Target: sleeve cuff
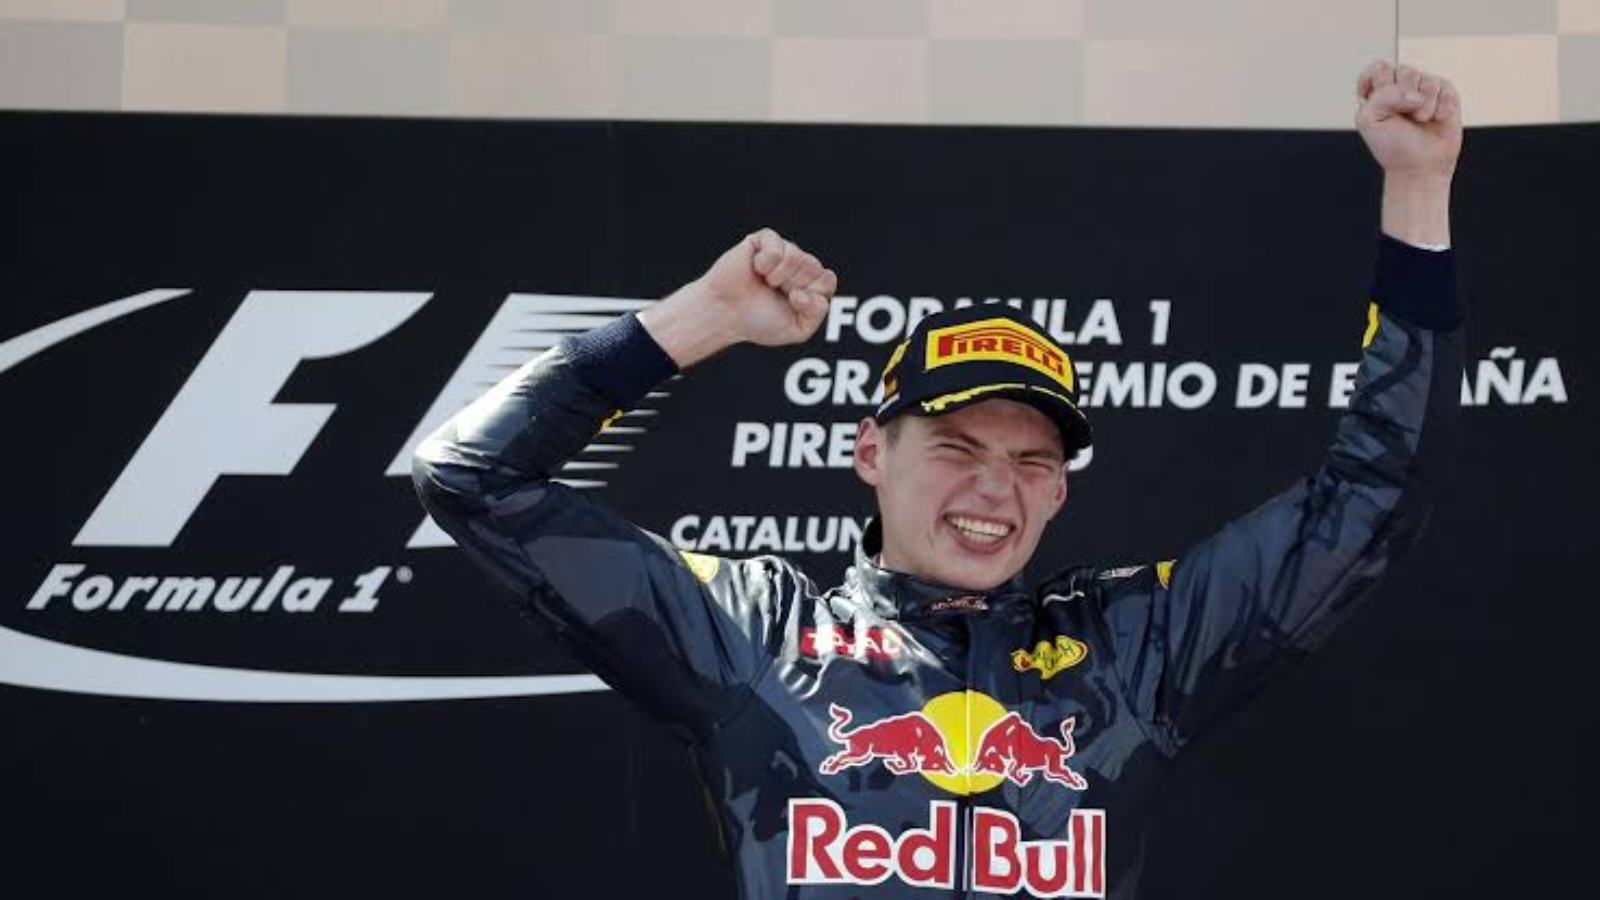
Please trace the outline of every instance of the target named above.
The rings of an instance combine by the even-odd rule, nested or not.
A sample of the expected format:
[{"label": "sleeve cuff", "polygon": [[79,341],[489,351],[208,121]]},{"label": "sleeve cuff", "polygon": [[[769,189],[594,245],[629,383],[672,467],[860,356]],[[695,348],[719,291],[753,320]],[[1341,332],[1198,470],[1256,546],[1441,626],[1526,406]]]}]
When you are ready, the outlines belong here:
[{"label": "sleeve cuff", "polygon": [[632,408],[651,389],[678,371],[671,358],[648,333],[632,312],[590,331],[566,340],[563,348],[576,376],[589,387],[620,409]]},{"label": "sleeve cuff", "polygon": [[1383,311],[1418,326],[1432,330],[1450,331],[1462,324],[1463,316],[1458,290],[1455,251],[1449,248],[1437,250],[1414,246],[1384,233],[1380,233],[1370,299]]}]

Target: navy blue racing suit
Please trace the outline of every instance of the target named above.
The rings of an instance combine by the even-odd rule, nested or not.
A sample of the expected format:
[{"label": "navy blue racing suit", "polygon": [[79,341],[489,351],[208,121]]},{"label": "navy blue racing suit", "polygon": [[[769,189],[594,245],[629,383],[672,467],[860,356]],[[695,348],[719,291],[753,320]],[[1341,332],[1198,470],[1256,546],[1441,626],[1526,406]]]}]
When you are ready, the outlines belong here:
[{"label": "navy blue racing suit", "polygon": [[414,479],[425,508],[471,557],[504,583],[611,685],[688,735],[709,783],[743,897],[763,898],[881,896],[1133,896],[1144,823],[1158,774],[1197,732],[1321,641],[1420,534],[1460,395],[1460,320],[1453,251],[1425,251],[1381,234],[1356,391],[1317,470],[1169,561],[1126,568],[1067,568],[1030,589],[1018,579],[987,593],[950,589],[874,565],[880,534],[871,524],[842,585],[824,590],[781,557],[727,559],[679,551],[593,497],[551,479],[608,421],[676,369],[632,315],[570,340],[527,363],[435,432],[415,453]]}]

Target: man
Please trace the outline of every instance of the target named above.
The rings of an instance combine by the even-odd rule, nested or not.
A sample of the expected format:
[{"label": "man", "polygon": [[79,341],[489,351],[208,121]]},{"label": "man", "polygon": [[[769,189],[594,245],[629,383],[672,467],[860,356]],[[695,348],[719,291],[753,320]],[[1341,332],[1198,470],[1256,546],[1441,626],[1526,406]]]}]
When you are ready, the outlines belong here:
[{"label": "man", "polygon": [[876,493],[879,509],[843,585],[825,592],[779,557],[731,560],[685,553],[550,477],[609,421],[661,380],[739,342],[780,345],[806,341],[823,320],[837,278],[815,258],[769,230],[750,235],[665,301],[570,341],[523,366],[435,433],[416,453],[415,480],[427,510],[473,557],[510,585],[613,686],[684,730],[702,759],[745,896],[854,896],[870,885],[884,895],[1131,896],[1136,883],[1142,823],[1157,775],[1195,733],[1317,643],[1419,533],[1460,382],[1457,305],[1448,229],[1449,187],[1461,141],[1459,98],[1447,80],[1376,62],[1358,77],[1358,129],[1385,174],[1378,258],[1356,390],[1327,457],[1314,474],[1171,561],[1152,566],[1067,569],[1030,592],[1018,577],[1067,495],[1066,461],[1091,440],[1065,351],[1008,306],[977,306],[924,319],[886,365],[883,404],[859,425],[855,471]]}]

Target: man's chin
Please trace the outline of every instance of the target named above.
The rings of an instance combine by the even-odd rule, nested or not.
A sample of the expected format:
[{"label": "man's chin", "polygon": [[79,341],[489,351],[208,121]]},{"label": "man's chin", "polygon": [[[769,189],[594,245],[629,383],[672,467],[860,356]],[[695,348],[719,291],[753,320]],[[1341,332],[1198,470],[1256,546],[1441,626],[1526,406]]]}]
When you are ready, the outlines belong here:
[{"label": "man's chin", "polygon": [[978,592],[987,592],[1005,584],[1015,573],[1002,565],[963,565],[959,564],[946,565],[946,570],[938,582],[956,589]]}]

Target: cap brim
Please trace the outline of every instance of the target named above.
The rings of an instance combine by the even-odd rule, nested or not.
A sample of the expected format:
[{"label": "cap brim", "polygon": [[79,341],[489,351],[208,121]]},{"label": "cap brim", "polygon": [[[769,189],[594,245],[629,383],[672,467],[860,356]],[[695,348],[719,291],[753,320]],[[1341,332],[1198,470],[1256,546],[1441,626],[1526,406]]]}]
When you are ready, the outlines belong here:
[{"label": "cap brim", "polygon": [[922,400],[902,400],[886,411],[886,419],[903,411],[922,416],[940,416],[990,399],[1007,399],[1025,403],[1037,409],[1056,424],[1061,431],[1065,448],[1068,454],[1092,446],[1092,429],[1086,415],[1066,396],[1042,387],[1020,383],[1010,383],[972,388]]}]

